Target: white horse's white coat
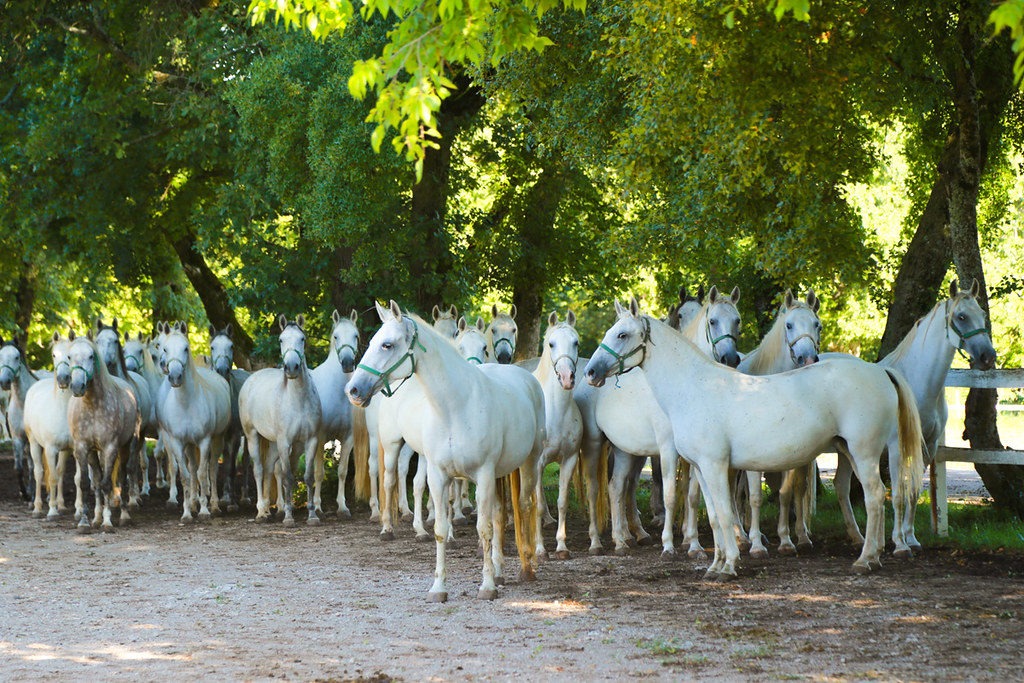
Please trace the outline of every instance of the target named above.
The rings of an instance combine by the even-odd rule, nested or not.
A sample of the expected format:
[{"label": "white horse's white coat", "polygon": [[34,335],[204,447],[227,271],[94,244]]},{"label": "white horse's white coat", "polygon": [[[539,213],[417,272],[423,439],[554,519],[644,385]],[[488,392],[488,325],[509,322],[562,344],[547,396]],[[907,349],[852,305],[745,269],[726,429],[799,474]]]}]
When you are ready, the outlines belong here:
[{"label": "white horse's white coat", "polygon": [[321,445],[320,437],[322,408],[318,394],[305,360],[304,316],[300,315],[294,323],[289,323],[282,314],[279,319],[282,368],[269,368],[257,371],[243,384],[239,397],[239,412],[253,466],[257,492],[257,522],[269,521],[270,513],[269,493],[275,473],[280,475],[282,482],[280,497],[284,502],[284,526],[294,526],[292,498],[295,484],[294,471],[300,456],[305,455],[305,479],[309,491],[307,508],[309,515],[307,523],[317,525],[320,521],[315,501],[319,494],[319,482],[314,481],[316,457]]},{"label": "white horse's white coat", "polygon": [[27,474],[31,473],[28,467],[29,455],[28,442],[24,427],[24,415],[26,395],[29,390],[39,379],[25,364],[21,348],[12,342],[6,343],[0,338],[0,388],[9,391],[9,401],[6,412],[7,424],[12,441],[15,459],[15,468],[19,488],[24,499],[31,500]]},{"label": "white horse's white coat", "polygon": [[217,487],[218,458],[223,449],[223,441],[231,418],[231,397],[228,382],[214,371],[197,365],[189,345],[186,325],[182,324],[167,335],[161,346],[161,365],[167,367],[168,373],[161,385],[157,401],[157,412],[161,433],[165,441],[165,446],[176,461],[183,481],[183,507],[182,522],[190,523],[198,506],[197,520],[203,521],[220,512]]},{"label": "white horse's white coat", "polygon": [[[385,451],[396,457],[403,441],[428,459],[428,483],[435,510],[436,568],[430,598],[435,601],[447,600],[445,557],[449,521],[445,494],[453,476],[464,476],[476,482],[478,514],[477,528],[483,548],[484,566],[479,598],[495,599],[503,556],[500,540],[503,528],[496,479],[518,471],[523,483],[516,504],[516,533],[524,580],[534,577],[532,533],[536,511],[535,486],[544,439],[543,391],[531,374],[519,367],[492,364],[477,366],[466,362],[451,343],[419,319],[405,316],[393,301],[389,308],[377,307],[383,324],[371,341],[346,390],[351,401],[362,406],[380,389],[393,395],[381,405],[380,435]],[[384,506],[382,517],[389,514],[388,506]]]},{"label": "white horse's white coat", "polygon": [[842,440],[864,485],[868,511],[868,540],[853,567],[864,572],[879,567],[884,541],[884,489],[878,470],[879,455],[887,445],[903,454],[897,476],[901,497],[920,485],[921,465],[920,426],[912,393],[901,378],[871,364],[848,362],[819,363],[797,371],[761,377],[743,375],[709,360],[692,344],[659,321],[641,314],[635,298],[628,309],[616,306],[620,319],[610,328],[586,369],[587,380],[600,385],[609,375],[642,366],[654,397],[671,420],[676,449],[697,467],[716,540],[715,560],[708,571],[709,577],[734,576],[739,553],[734,533],[728,468],[771,471],[804,465],[836,440]]},{"label": "white horse's white coat", "polygon": [[[966,351],[972,366],[987,369],[994,366],[996,355],[986,324],[986,318],[977,301],[979,286],[975,280],[970,290],[959,291],[955,280],[951,284],[948,298],[937,303],[932,310],[918,321],[896,349],[879,361],[879,365],[897,370],[904,376],[914,393],[920,415],[925,449],[925,464],[931,462],[944,438],[947,415],[944,387],[947,374],[957,349]],[[849,535],[854,542],[864,542],[853,514],[849,494],[851,469],[841,457],[837,469],[835,484]],[[921,547],[914,534],[916,490],[906,507],[902,522],[895,525],[892,539],[901,549],[904,542],[911,550]],[[844,354],[823,354],[822,358],[850,358]],[[889,451],[890,468],[894,467],[895,455]]]}]

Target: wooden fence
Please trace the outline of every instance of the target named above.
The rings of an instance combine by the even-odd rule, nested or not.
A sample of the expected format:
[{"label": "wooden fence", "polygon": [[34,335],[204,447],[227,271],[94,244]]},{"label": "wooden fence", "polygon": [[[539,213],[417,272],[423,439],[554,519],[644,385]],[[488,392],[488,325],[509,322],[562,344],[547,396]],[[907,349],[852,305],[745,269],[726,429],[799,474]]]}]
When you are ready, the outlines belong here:
[{"label": "wooden fence", "polygon": [[[948,509],[946,467],[946,462],[964,462],[986,464],[1024,465],[1024,450],[989,450],[939,446],[931,472],[932,530],[941,536],[948,536]],[[1005,369],[985,371],[957,369],[951,369],[947,375],[945,386],[967,388],[1024,388],[1024,369]]]}]

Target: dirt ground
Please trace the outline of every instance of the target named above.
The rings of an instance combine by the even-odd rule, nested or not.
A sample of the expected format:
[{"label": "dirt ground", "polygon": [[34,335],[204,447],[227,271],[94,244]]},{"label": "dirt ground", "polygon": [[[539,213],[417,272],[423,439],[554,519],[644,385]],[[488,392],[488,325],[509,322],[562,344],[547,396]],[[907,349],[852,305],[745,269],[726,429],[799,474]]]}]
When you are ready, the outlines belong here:
[{"label": "dirt ground", "polygon": [[865,577],[852,574],[853,548],[841,543],[821,545],[803,557],[744,564],[739,580],[722,584],[703,582],[701,569],[691,561],[664,561],[656,547],[639,548],[628,556],[587,557],[583,520],[573,520],[570,544],[575,557],[542,565],[536,583],[506,585],[493,603],[475,599],[481,564],[476,554],[475,531],[464,529],[449,557],[449,603],[429,604],[426,593],[432,578],[434,545],[417,543],[408,524],[398,528],[396,540],[384,544],[364,510],[346,522],[331,518],[319,528],[256,525],[244,511],[197,526],[184,526],[156,500],[136,516],[136,525],[109,534],[77,535],[70,516],[53,525],[33,519],[14,493],[9,449],[0,462],[0,679],[15,681],[118,680],[507,680],[527,676],[532,680],[718,679],[733,680],[1020,680],[1024,657],[1024,557],[966,555],[935,547],[907,563],[889,559],[879,573]]}]

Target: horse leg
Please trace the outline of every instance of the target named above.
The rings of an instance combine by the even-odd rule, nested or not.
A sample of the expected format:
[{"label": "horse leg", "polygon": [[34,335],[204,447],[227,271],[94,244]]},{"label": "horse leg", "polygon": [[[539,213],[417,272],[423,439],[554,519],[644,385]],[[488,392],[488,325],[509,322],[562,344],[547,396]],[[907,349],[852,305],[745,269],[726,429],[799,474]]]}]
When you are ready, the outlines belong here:
[{"label": "horse leg", "polygon": [[368,462],[368,466],[370,482],[370,498],[369,502],[370,510],[370,521],[378,521],[380,517],[379,490],[380,460],[377,453],[376,444],[376,438],[371,436],[369,440],[370,442]]},{"label": "horse leg", "polygon": [[267,493],[264,489],[264,459],[267,446],[257,432],[253,430],[246,434],[246,446],[252,465],[256,491],[256,522],[266,522],[269,518],[269,503],[266,497]]},{"label": "horse leg", "polygon": [[[662,556],[667,557],[674,557],[676,553],[674,542],[674,522],[676,506],[678,457],[674,450],[660,453],[658,458],[652,458],[652,482],[660,479],[660,486],[663,509],[662,514]],[[653,474],[653,462],[658,462],[658,477]],[[654,490],[652,486],[652,502],[654,499]]]},{"label": "horse leg", "polygon": [[739,558],[739,551],[735,534],[730,532],[734,527],[733,511],[730,499],[730,481],[727,454],[723,454],[710,462],[706,461],[697,468],[698,475],[712,522],[713,530],[717,530],[716,541],[715,561],[706,573],[706,578],[716,580],[736,576],[736,565]]},{"label": "horse leg", "polygon": [[12,437],[12,443],[15,460],[15,469],[20,493],[24,501],[33,502],[30,482],[29,480],[31,476],[31,471],[26,465],[26,441],[23,437],[17,436]]},{"label": "horse leg", "polygon": [[[408,475],[412,457],[412,448],[405,445],[400,453],[398,464],[398,484],[399,490],[398,501],[398,509],[401,516],[402,520],[407,522],[412,520],[414,516],[413,510],[409,507],[408,484]],[[425,487],[425,471],[423,481]]]},{"label": "horse leg", "polygon": [[57,519],[59,515],[67,512],[64,494],[64,477],[66,470],[68,455],[68,451],[47,448],[45,455],[49,463],[50,471],[49,475],[50,497],[50,508],[47,518],[51,520]]},{"label": "horse leg", "polygon": [[846,453],[840,452],[838,456],[837,468],[834,479],[834,486],[846,526],[848,536],[854,544],[863,546],[864,537],[854,516],[850,495],[851,478],[853,473],[852,466]]},{"label": "horse leg", "polygon": [[793,499],[794,489],[794,470],[788,470],[784,473],[782,485],[779,489],[779,508],[777,529],[780,541],[778,551],[781,556],[793,556],[797,555],[797,549],[791,540],[790,529],[790,511]]},{"label": "horse leg", "polygon": [[814,460],[806,466],[792,470],[795,519],[797,538],[797,547],[801,550],[809,550],[814,546],[810,539],[808,524],[810,513],[807,492],[815,470]]},{"label": "horse leg", "polygon": [[748,538],[750,543],[749,554],[752,559],[767,559],[768,551],[763,542],[763,535],[760,528],[760,516],[763,499],[762,486],[762,472],[746,471],[745,474],[750,512],[750,517]]},{"label": "horse leg", "polygon": [[448,597],[446,581],[445,552],[449,529],[448,512],[448,491],[451,479],[438,468],[429,466],[427,475],[429,489],[435,512],[434,535],[436,547],[436,558],[434,580],[427,596],[430,602],[446,602]]},{"label": "horse leg", "polygon": [[117,469],[118,449],[116,445],[108,445],[101,454],[102,478],[99,485],[93,488],[97,491],[97,500],[102,499],[102,521],[101,528],[103,532],[110,533],[114,531],[112,520],[111,500],[114,494],[114,484],[118,474]]},{"label": "horse leg", "polygon": [[[495,581],[495,557],[492,556],[494,536],[493,519],[496,514],[494,508],[497,501],[495,480],[493,473],[484,473],[480,475],[477,481],[477,488],[476,493],[478,510],[477,529],[482,549],[483,561],[482,582],[478,591],[478,599],[493,600],[497,598],[497,587]],[[456,498],[456,507],[461,509],[461,500]]]},{"label": "horse leg", "polygon": [[[30,439],[29,444],[34,473],[35,487],[32,516],[35,518],[39,518],[43,517],[43,486],[46,479],[45,472],[45,466],[43,449],[41,445]],[[53,494],[51,490],[50,498],[52,503]]]},{"label": "horse leg", "polygon": [[589,524],[588,533],[590,540],[590,546],[587,552],[591,555],[601,555],[605,553],[600,537],[598,513],[598,497],[604,493],[603,488],[598,476],[602,448],[600,441],[589,439],[582,444],[582,463],[587,486],[588,510]]},{"label": "horse leg", "polygon": [[[430,541],[430,536],[425,529],[423,517],[424,499],[424,494],[427,483],[427,463],[425,457],[419,455],[417,470],[414,477],[413,486],[413,527],[416,534],[416,539],[420,541]],[[431,506],[430,516],[425,523],[433,524],[433,510]]]},{"label": "horse leg", "polygon": [[[295,473],[298,454],[295,454],[296,461],[293,461],[293,449],[298,446],[279,439],[278,444],[278,462],[281,469],[275,470],[279,475],[279,511],[283,506],[284,516],[282,522],[285,527],[291,527],[295,525],[294,513]],[[307,500],[307,508],[313,517],[316,517],[315,507],[311,500],[312,482],[314,474],[314,451],[319,448],[318,436],[314,436],[308,440],[304,448],[306,468]]]},{"label": "horse leg", "polygon": [[641,472],[647,461],[647,457],[631,457],[629,461],[630,472],[625,482],[626,492],[624,499],[626,506],[625,511],[630,532],[636,539],[638,545],[642,546],[651,545],[653,542],[643,526],[637,505],[637,489]]},{"label": "horse leg", "polygon": [[470,523],[464,512],[461,503],[462,492],[461,492],[463,485],[468,487],[468,483],[463,477],[454,477],[450,489],[450,496],[445,499],[451,503],[452,509],[452,525],[457,527],[466,526]]},{"label": "horse leg", "polygon": [[151,494],[151,487],[149,475],[149,457],[145,438],[140,436],[140,459],[138,464],[140,475],[141,490],[140,494],[142,498],[149,498]]},{"label": "horse leg", "polygon": [[132,521],[130,515],[129,504],[125,503],[122,497],[125,489],[129,486],[138,486],[139,464],[135,457],[140,450],[141,437],[133,437],[130,443],[119,448],[115,451],[111,468],[111,480],[113,491],[113,500],[120,509],[119,525],[123,527],[130,525]]},{"label": "horse leg", "polygon": [[849,444],[850,456],[864,490],[867,519],[865,530],[865,540],[861,554],[852,567],[859,573],[866,573],[881,567],[880,557],[884,546],[884,508],[885,488],[881,480],[879,470],[879,449],[872,444]]},{"label": "horse leg", "polygon": [[569,490],[574,472],[579,460],[579,451],[573,451],[565,455],[559,467],[559,485],[557,506],[558,510],[558,525],[556,535],[556,558],[563,560],[567,560],[571,558],[566,542],[567,536],[566,527]]},{"label": "horse leg", "polygon": [[[650,460],[652,473],[650,502],[651,522],[653,526],[663,526],[665,519],[671,519],[672,513],[670,512],[666,515],[668,507],[664,499],[664,485],[665,479],[663,475],[662,464],[660,457],[656,458],[652,456]],[[639,471],[637,475],[639,478]]]},{"label": "horse leg", "polygon": [[906,496],[900,494],[899,478],[901,466],[898,443],[889,445],[889,463],[891,482],[891,494],[894,517],[893,522],[892,539],[894,546],[894,557],[903,559],[913,557],[913,552],[909,543],[910,538],[917,542],[913,534],[914,516],[916,501],[909,501]]},{"label": "horse leg", "polygon": [[207,471],[209,479],[208,482],[208,493],[210,513],[214,516],[218,516],[222,515],[221,502],[218,495],[218,484],[217,479],[220,469],[219,462],[220,456],[224,450],[224,445],[226,438],[224,434],[213,437],[211,441]]},{"label": "horse leg", "polygon": [[[397,510],[396,500],[397,492],[397,477],[396,473],[399,456],[404,444],[400,439],[384,444],[384,466],[383,489],[380,500],[381,540],[394,540],[394,530],[393,511]],[[444,499],[434,502],[447,505],[447,489],[438,493],[442,494]],[[434,489],[431,487],[431,497],[434,498]],[[435,526],[435,537],[437,532]]]},{"label": "horse leg", "polygon": [[237,453],[238,449],[237,432],[233,427],[229,427],[224,443],[223,454],[223,464],[224,474],[222,478],[222,488],[221,499],[227,511],[231,512],[237,510],[238,506],[235,500],[235,493],[234,489],[237,470]]},{"label": "horse leg", "polygon": [[[543,561],[548,559],[548,554],[544,545],[543,534],[543,528],[547,523],[544,518],[546,513],[550,518],[543,490],[543,476],[537,476],[534,490],[540,514],[537,515],[537,520],[534,531],[535,539],[535,547],[534,551],[539,560]],[[541,457],[540,462],[542,463],[541,470],[542,473],[544,468],[543,463],[549,462],[549,456],[553,459],[557,459],[556,455],[545,452]],[[480,496],[478,491],[478,511],[480,506],[479,502]]]},{"label": "horse leg", "polygon": [[633,540],[628,534],[624,508],[625,480],[629,475],[629,468],[626,459],[632,457],[613,447],[610,451],[609,456],[612,460],[611,468],[612,474],[608,487],[611,518],[612,539],[614,544],[614,551],[616,555],[623,555],[628,552],[629,541]]},{"label": "horse leg", "polygon": [[74,480],[76,489],[75,518],[79,522],[78,529],[79,532],[88,531],[89,527],[85,510],[84,495],[84,491],[82,479],[83,473],[87,473],[87,469],[88,465],[86,455],[79,453],[79,449],[76,444],[73,453],[76,465]]},{"label": "horse leg", "polygon": [[[310,440],[315,444],[310,448],[308,440],[305,447],[305,465],[304,480],[306,485],[307,501],[307,525],[317,525],[321,523],[318,513],[320,503],[319,494],[320,485],[319,474],[323,469],[322,463],[323,457],[322,440],[317,436]],[[288,516],[287,509],[289,501],[286,499],[286,520]],[[318,459],[321,463],[318,468]]]},{"label": "horse leg", "polygon": [[338,491],[336,500],[338,516],[348,519],[353,516],[347,505],[346,496],[346,491],[349,465],[354,449],[354,438],[350,430],[346,439],[340,442],[340,450],[336,450],[338,461],[337,469],[338,473]]},{"label": "horse leg", "polygon": [[209,521],[212,516],[208,501],[211,496],[211,486],[210,475],[212,443],[211,438],[204,438],[196,447],[196,452],[198,457],[196,483],[198,491],[198,503],[199,509],[196,519],[201,522]]},{"label": "horse leg", "polygon": [[685,472],[685,476],[680,478],[680,486],[686,490],[686,495],[683,543],[687,546],[687,555],[691,560],[707,561],[707,553],[701,545],[699,539],[699,510],[701,491],[697,476],[692,470],[692,465],[687,461],[683,460],[679,469]]}]

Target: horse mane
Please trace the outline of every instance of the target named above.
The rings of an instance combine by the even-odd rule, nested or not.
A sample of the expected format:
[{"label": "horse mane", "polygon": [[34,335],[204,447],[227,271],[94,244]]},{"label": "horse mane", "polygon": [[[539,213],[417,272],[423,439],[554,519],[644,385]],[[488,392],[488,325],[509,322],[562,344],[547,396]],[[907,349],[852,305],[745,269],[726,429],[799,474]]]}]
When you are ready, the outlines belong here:
[{"label": "horse mane", "polygon": [[954,304],[963,297],[970,296],[966,293],[959,293],[954,297],[944,299],[936,303],[930,311],[916,321],[910,330],[894,349],[883,358],[887,365],[897,363],[907,357],[910,353],[918,334],[922,333],[922,321],[928,320],[923,332],[927,331],[938,317],[937,313],[940,306],[944,306],[948,303]]},{"label": "horse mane", "polygon": [[[747,367],[747,373],[753,375],[760,375],[769,373],[776,361],[781,356],[785,343],[785,330],[784,325],[785,315],[780,313],[775,319],[771,328],[756,348],[746,356],[751,361]],[[809,308],[804,302],[794,302],[794,307],[800,305]]]},{"label": "horse mane", "polygon": [[443,355],[449,355],[453,358],[462,359],[453,341],[436,330],[421,317],[418,314],[403,312],[403,316],[413,321],[417,328],[417,333],[421,340],[426,339]]},{"label": "horse mane", "polygon": [[[676,330],[663,321],[649,315],[644,314],[643,317],[647,319],[652,329],[658,326],[663,327],[669,343],[686,347],[694,354],[695,358],[692,362],[698,362],[705,363],[712,366],[725,367],[701,351],[697,344],[693,342],[687,334]],[[653,344],[653,340],[649,343]]]},{"label": "horse mane", "polygon": [[710,301],[705,301],[701,306],[700,310],[689,322],[684,329],[678,331],[688,339],[692,339],[696,336],[700,329],[701,324],[705,322],[710,305]]}]

